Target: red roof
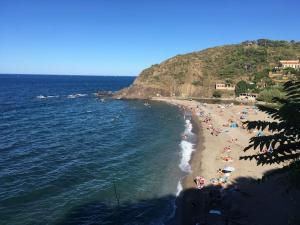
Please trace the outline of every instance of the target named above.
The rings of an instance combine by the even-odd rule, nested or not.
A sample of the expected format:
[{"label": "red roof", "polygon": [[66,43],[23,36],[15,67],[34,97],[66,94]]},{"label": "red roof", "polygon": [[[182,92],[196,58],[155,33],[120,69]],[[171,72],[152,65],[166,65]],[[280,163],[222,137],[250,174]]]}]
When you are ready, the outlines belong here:
[{"label": "red roof", "polygon": [[299,60],[281,60],[280,63],[285,64],[299,64]]}]

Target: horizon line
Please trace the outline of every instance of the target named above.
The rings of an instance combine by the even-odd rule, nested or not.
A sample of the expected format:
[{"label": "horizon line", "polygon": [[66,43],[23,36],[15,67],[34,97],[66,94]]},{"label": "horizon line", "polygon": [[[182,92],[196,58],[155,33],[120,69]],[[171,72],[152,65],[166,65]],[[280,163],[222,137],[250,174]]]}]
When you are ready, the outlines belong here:
[{"label": "horizon line", "polygon": [[139,75],[109,75],[101,74],[103,75],[97,74],[54,74],[38,73],[4,73],[0,72],[0,75],[35,75],[56,76],[101,76],[105,77],[103,76],[118,77],[136,77]]}]

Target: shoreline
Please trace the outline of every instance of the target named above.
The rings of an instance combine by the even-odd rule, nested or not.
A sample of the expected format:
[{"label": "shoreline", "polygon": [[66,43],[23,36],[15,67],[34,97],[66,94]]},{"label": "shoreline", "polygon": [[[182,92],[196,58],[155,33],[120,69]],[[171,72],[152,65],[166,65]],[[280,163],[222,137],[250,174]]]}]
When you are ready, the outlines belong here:
[{"label": "shoreline", "polygon": [[193,179],[195,171],[198,173],[202,174],[203,170],[201,166],[202,156],[201,152],[204,150],[205,137],[203,135],[203,127],[202,127],[200,122],[196,116],[197,115],[192,114],[192,118],[191,122],[193,125],[193,132],[196,136],[196,140],[195,147],[194,146],[195,151],[192,152],[191,158],[189,164],[190,162],[191,169],[192,171],[185,176],[182,183],[183,189],[183,190],[186,189],[191,188],[195,186]]},{"label": "shoreline", "polygon": [[[269,179],[262,182],[264,175],[281,168],[285,164],[257,165],[255,160],[240,160],[240,157],[251,154],[256,154],[252,151],[248,152],[243,151],[248,144],[250,139],[256,133],[250,133],[245,129],[240,127],[234,128],[225,125],[229,119],[235,121],[241,125],[241,112],[246,109],[249,111],[247,115],[247,120],[263,120],[268,118],[265,113],[255,110],[251,107],[243,105],[239,105],[229,106],[224,108],[220,105],[214,104],[208,104],[204,105],[196,101],[181,100],[169,98],[154,98],[150,100],[164,102],[192,112],[192,118],[193,132],[197,138],[195,149],[192,153],[189,163],[192,171],[186,174],[182,180],[182,190],[176,201],[176,208],[175,219],[177,224],[190,225],[194,225],[196,221],[224,224],[224,218],[211,216],[208,212],[206,207],[212,207],[206,201],[210,202],[210,195],[212,190],[217,190],[223,197],[218,209],[223,213],[229,210],[247,217],[246,221],[251,224],[278,224],[282,224],[295,214],[298,208],[294,206],[290,199],[283,197],[286,193],[286,181],[282,177]],[[211,179],[219,179],[220,175],[218,171],[226,166],[234,167],[234,171],[231,172],[227,182],[216,186],[211,183]],[[197,189],[194,180],[196,176],[204,177],[206,182],[203,190]],[[204,122],[205,116],[200,116],[195,113],[196,109],[203,111],[205,115],[209,115],[211,119],[209,122]],[[286,208],[283,213],[282,210],[274,205],[274,199],[285,205]],[[225,157],[230,157],[231,161],[224,161]],[[212,131],[211,127],[216,128],[217,134]],[[267,207],[269,212],[264,212]],[[225,150],[228,146],[230,151]]]},{"label": "shoreline", "polygon": [[[251,176],[260,179],[265,172],[270,169],[281,168],[282,164],[278,166],[272,165],[257,166],[254,161],[245,161],[239,160],[239,156],[248,154],[242,151],[249,143],[249,140],[255,133],[250,134],[245,130],[239,127],[235,129],[227,127],[223,127],[222,125],[227,122],[227,118],[229,118],[240,123],[239,115],[243,108],[248,106],[241,105],[237,106],[234,106],[226,111],[218,112],[220,110],[216,104],[207,104],[207,107],[200,106],[199,108],[212,117],[212,123],[214,127],[228,131],[229,132],[220,132],[220,134],[216,136],[211,134],[211,132],[207,125],[201,121],[194,111],[202,103],[195,101],[166,98],[153,98],[150,100],[164,102],[184,109],[192,114],[191,122],[193,125],[193,129],[194,133],[197,137],[197,141],[195,145],[195,149],[190,160],[190,164],[192,168],[192,173],[187,174],[186,178],[200,175],[210,179],[220,166],[224,164],[221,159],[221,151],[224,147],[229,146],[233,149],[229,154],[235,159],[232,164],[236,164],[242,172],[236,171],[230,176],[235,178],[243,173],[245,175]],[[257,115],[253,113],[253,115],[249,116],[249,120],[258,119],[263,119],[267,116],[260,112]],[[195,184],[193,180],[185,180],[183,187],[186,188],[195,188]],[[238,138],[238,141],[234,142],[229,141],[234,138]],[[245,169],[245,165],[249,168],[253,167],[253,170]],[[224,163],[228,165],[232,163]]]},{"label": "shoreline", "polygon": [[196,136],[196,141],[193,145],[194,150],[191,154],[191,158],[188,162],[191,168],[191,172],[182,171],[186,173],[179,181],[181,185],[181,191],[177,190],[175,206],[175,212],[174,217],[171,222],[166,224],[186,225],[190,224],[190,218],[194,217],[193,213],[189,207],[190,203],[190,199],[199,199],[197,192],[192,192],[188,194],[188,197],[183,196],[187,190],[191,190],[195,188],[194,177],[198,175],[194,175],[196,174],[203,173],[202,162],[203,158],[202,153],[204,149],[205,137],[203,133],[204,129],[201,122],[193,112],[192,108],[196,107],[200,103],[193,101],[186,101],[182,102],[182,100],[167,99],[163,98],[164,99],[158,98],[160,99],[152,99],[150,100],[163,102],[177,107],[182,110],[183,108],[183,116],[187,112],[191,114],[192,133]]},{"label": "shoreline", "polygon": [[186,174],[182,179],[181,182],[183,190],[186,189],[195,187],[195,185],[194,181],[190,179],[196,171],[201,173],[204,170],[201,165],[202,158],[202,154],[201,153],[204,149],[205,137],[203,133],[203,129],[204,129],[200,121],[194,113],[192,112],[191,107],[197,107],[195,106],[199,104],[199,102],[184,100],[180,100],[168,98],[154,98],[150,100],[156,101],[160,101],[168,104],[173,105],[190,113],[191,113],[192,132],[196,137],[196,143],[192,143],[194,144],[194,150],[191,155],[191,158],[189,162],[190,165],[192,170],[191,172]]}]

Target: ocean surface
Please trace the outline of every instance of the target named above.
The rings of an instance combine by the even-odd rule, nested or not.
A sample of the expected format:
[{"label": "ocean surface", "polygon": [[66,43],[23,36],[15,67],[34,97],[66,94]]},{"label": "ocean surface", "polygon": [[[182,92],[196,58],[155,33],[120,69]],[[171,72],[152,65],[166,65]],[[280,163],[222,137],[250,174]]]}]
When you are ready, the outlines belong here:
[{"label": "ocean surface", "polygon": [[[128,86],[134,81],[133,77],[19,75],[2,75],[0,77],[0,225],[33,225],[48,224],[52,225],[79,224],[167,224],[174,215],[175,199],[181,188],[180,179],[190,171],[189,161],[193,148],[192,125],[178,108],[157,102],[152,102],[147,106],[144,101],[127,101],[98,98],[93,94],[99,90],[115,91]],[[189,139],[181,140],[183,132]]]}]

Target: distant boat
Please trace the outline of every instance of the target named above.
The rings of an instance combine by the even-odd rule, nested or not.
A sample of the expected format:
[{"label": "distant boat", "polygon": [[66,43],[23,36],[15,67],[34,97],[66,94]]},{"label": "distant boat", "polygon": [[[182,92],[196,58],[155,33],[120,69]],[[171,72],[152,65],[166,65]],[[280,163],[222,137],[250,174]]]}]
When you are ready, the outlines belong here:
[{"label": "distant boat", "polygon": [[103,98],[100,99],[101,102],[105,102],[105,99]]}]

